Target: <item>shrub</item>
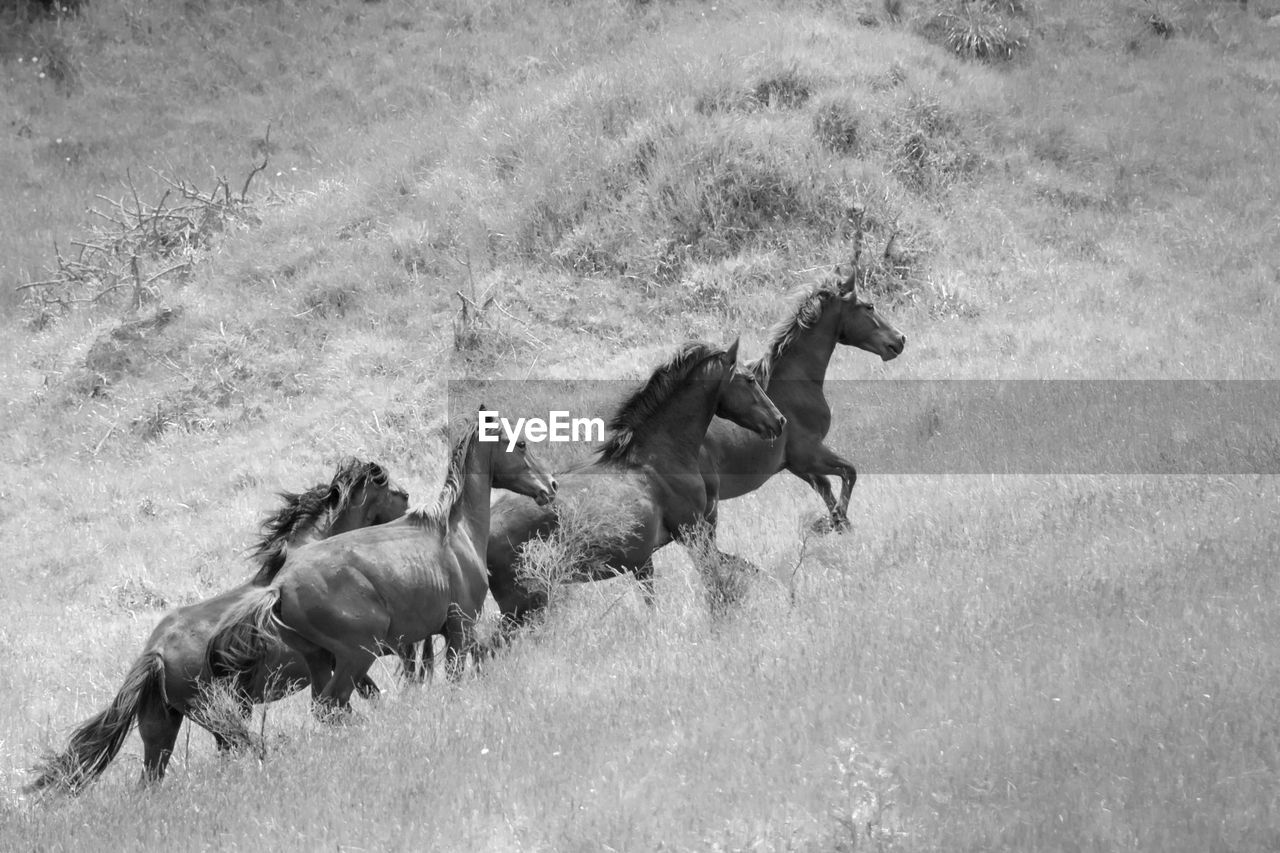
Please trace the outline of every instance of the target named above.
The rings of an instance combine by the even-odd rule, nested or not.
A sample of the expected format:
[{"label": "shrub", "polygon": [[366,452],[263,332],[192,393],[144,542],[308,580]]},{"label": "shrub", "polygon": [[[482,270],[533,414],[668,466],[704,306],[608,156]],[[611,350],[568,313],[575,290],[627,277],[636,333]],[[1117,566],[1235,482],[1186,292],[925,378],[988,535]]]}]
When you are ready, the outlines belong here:
[{"label": "shrub", "polygon": [[549,535],[529,540],[522,546],[517,572],[520,583],[549,609],[553,608],[565,583],[586,578],[599,571],[601,562],[609,552],[620,549],[638,528],[639,517],[630,505],[630,493],[610,479],[600,476],[593,484],[590,495],[560,496],[553,507],[559,524]]},{"label": "shrub", "polygon": [[[217,178],[213,189],[205,193],[192,184],[161,177],[170,187],[156,204],[143,204],[131,180],[127,185],[131,197],[115,201],[104,199],[110,205],[106,211],[92,210],[104,223],[91,229],[87,238],[76,242],[80,249],[72,258],[55,251],[56,267],[47,271],[45,279],[20,285],[28,309],[37,317],[56,309],[63,314],[78,306],[108,305],[124,292],[130,295],[134,309],[158,297],[161,279],[181,280],[220,234],[232,227],[254,225],[260,220],[245,199],[253,178],[266,166],[266,160],[251,170],[236,198],[226,178]],[[54,155],[72,162],[91,150],[82,143],[55,141]]]}]

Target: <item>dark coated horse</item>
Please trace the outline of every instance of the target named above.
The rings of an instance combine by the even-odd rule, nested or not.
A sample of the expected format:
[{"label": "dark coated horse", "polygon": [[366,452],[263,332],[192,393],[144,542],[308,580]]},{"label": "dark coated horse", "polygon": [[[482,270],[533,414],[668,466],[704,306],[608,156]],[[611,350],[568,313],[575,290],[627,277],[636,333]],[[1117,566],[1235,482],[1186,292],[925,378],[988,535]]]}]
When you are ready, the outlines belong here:
[{"label": "dark coated horse", "polygon": [[[737,340],[727,351],[704,343],[687,343],[618,408],[610,423],[611,434],[593,461],[560,474],[562,493],[575,505],[596,507],[600,515],[630,520],[627,533],[594,549],[599,559],[576,580],[601,579],[630,571],[640,580],[647,600],[652,601],[653,552],[668,542],[680,539],[704,517],[710,505],[698,462],[699,447],[715,415],[726,418],[766,440],[780,436],[787,421],[765,394],[754,375],[737,365]],[[487,556],[490,589],[509,627],[546,605],[544,592],[530,589],[518,576],[522,545],[536,537],[549,535],[559,524],[556,511],[505,495],[493,507]]]},{"label": "dark coated horse", "polygon": [[[851,462],[823,443],[832,423],[832,413],[822,387],[828,365],[837,345],[858,347],[890,361],[902,353],[906,338],[878,314],[870,303],[858,299],[856,291],[858,268],[855,261],[853,273],[836,285],[819,286],[805,293],[794,310],[771,330],[765,355],[749,366],[787,421],[782,441],[767,442],[749,431],[723,421],[713,422],[702,445],[700,463],[708,493],[724,501],[752,492],[784,468],[809,484],[825,500],[832,529],[848,530],[847,509],[857,474]],[[840,498],[836,500],[826,476],[836,475],[842,479]]]},{"label": "dark coated horse", "polygon": [[312,687],[313,709],[324,719],[348,711],[350,694],[383,648],[400,648],[443,632],[447,643],[447,670],[451,679],[459,678],[474,640],[474,629],[488,586],[483,557],[489,529],[491,487],[504,488],[529,496],[542,506],[553,501],[557,482],[521,441],[481,442],[475,421],[454,448],[444,487],[435,505],[414,509],[396,522],[331,538],[292,552],[272,584],[243,596],[223,618],[208,646],[208,659],[214,675],[264,671],[263,658],[281,638],[305,658]]},{"label": "dark coated horse", "polygon": [[[284,562],[290,548],[337,533],[388,522],[403,515],[408,507],[408,496],[379,465],[349,458],[340,465],[331,482],[299,494],[280,493],[286,504],[262,523],[263,534],[252,555],[261,568],[251,581],[211,598],[169,612],[154,630],[109,707],[77,727],[65,752],[46,757],[37,768],[30,790],[58,787],[74,792],[101,774],[121,749],[136,720],[144,746],[143,782],[162,779],[184,716],[212,731],[220,749],[248,742],[245,726],[220,714],[216,721],[208,718],[202,685],[209,680],[205,648],[218,620],[245,593],[270,580]],[[274,648],[272,660],[282,674],[270,682],[260,676],[244,694],[240,715],[248,715],[249,703],[279,699],[304,685],[308,674],[304,662],[284,645]],[[362,689],[378,691],[370,680]]]}]

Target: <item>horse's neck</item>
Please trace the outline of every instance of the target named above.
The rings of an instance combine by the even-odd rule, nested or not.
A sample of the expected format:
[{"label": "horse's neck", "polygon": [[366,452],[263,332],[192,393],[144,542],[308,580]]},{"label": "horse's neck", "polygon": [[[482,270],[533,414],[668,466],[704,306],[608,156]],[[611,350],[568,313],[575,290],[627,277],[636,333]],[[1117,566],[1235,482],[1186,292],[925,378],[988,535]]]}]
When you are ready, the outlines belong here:
[{"label": "horse's neck", "polygon": [[293,532],[283,543],[289,548],[296,548],[345,531],[345,528],[340,527],[336,524],[330,525],[323,525],[315,523],[311,523]]},{"label": "horse's neck", "polygon": [[837,312],[827,309],[813,326],[797,330],[794,340],[774,360],[770,381],[781,379],[792,381],[804,380],[822,384],[836,345],[836,330]]},{"label": "horse's neck", "polygon": [[465,532],[479,549],[487,540],[489,528],[490,500],[492,473],[489,447],[483,447],[473,437],[464,462],[460,495],[450,509],[448,525],[451,532]]},{"label": "horse's neck", "polygon": [[718,378],[693,380],[686,383],[671,396],[662,407],[649,418],[633,440],[637,446],[636,456],[643,459],[658,459],[696,464],[698,450],[714,416],[719,382]]},{"label": "horse's neck", "polygon": [[361,515],[362,507],[349,506],[342,514],[334,518],[331,523],[323,526],[314,525],[303,531],[298,545],[316,539],[327,538],[356,529],[363,526]]}]

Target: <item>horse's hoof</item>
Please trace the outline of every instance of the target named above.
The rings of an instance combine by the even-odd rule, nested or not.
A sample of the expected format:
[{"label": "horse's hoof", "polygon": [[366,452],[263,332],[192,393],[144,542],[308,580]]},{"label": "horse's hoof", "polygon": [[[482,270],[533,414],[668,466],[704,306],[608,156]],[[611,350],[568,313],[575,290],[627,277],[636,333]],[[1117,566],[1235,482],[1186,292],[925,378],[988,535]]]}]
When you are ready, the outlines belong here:
[{"label": "horse's hoof", "polygon": [[358,721],[356,715],[350,706],[324,706],[318,705],[313,707],[313,714],[319,722],[329,726],[338,727],[343,727],[351,725]]},{"label": "horse's hoof", "polygon": [[809,530],[814,533],[822,535],[831,533],[835,528],[833,521],[830,517],[824,516],[814,519],[809,526]]},{"label": "horse's hoof", "polygon": [[720,556],[722,566],[734,574],[745,575],[757,575],[761,573],[761,569],[754,563],[749,560],[738,555],[722,552]]}]

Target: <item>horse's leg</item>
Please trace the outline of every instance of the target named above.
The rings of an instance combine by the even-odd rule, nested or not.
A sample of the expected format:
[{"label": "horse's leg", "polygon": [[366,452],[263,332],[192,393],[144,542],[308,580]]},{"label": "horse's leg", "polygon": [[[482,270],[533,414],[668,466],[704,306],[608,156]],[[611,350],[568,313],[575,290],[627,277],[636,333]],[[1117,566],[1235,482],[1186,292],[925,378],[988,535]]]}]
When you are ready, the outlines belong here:
[{"label": "horse's leg", "polygon": [[[401,661],[403,673],[405,680],[415,684],[421,684],[427,679],[424,671],[425,663],[419,663],[416,643],[402,643],[397,646],[397,654]],[[427,654],[430,641],[429,638],[424,645],[423,655],[424,661]]]},{"label": "horse's leg", "polygon": [[306,650],[304,657],[308,667],[311,686],[311,694],[313,709],[318,705],[323,689],[332,679],[334,667],[334,659],[332,654],[320,647],[313,647]]},{"label": "horse's leg", "polygon": [[[824,445],[817,444],[801,457],[792,459],[787,469],[809,484],[823,499],[829,511],[833,528],[837,530],[848,530],[850,525],[847,515],[847,509],[857,477],[856,469],[851,463]],[[840,499],[836,499],[826,478],[828,475],[839,476],[842,481]]]},{"label": "horse's leg", "polygon": [[458,683],[465,671],[467,653],[473,649],[475,640],[474,629],[474,619],[469,617],[456,606],[451,604],[445,626],[446,650],[446,675],[450,682]]},{"label": "horse's leg", "polygon": [[511,643],[513,635],[520,627],[519,615],[502,615],[498,616],[497,626],[486,643],[476,645],[477,658],[482,657],[486,659],[494,658],[501,650]]},{"label": "horse's leg", "polygon": [[[829,531],[837,529],[841,526],[838,521],[838,502],[826,477],[819,475],[801,475],[801,479],[805,481],[824,501],[827,507],[828,515],[824,523],[830,526],[822,529]],[[818,528],[820,522],[815,522],[814,527]]]},{"label": "horse's leg", "polygon": [[344,647],[334,651],[333,655],[334,663],[332,676],[321,691],[317,704],[313,704],[313,710],[318,710],[318,714],[325,722],[333,722],[346,716],[350,711],[350,697],[360,679],[365,676],[377,657],[375,651],[365,647]]},{"label": "horse's leg", "polygon": [[430,635],[423,640],[421,649],[420,672],[419,683],[430,683],[433,679],[435,667],[434,635]]},{"label": "horse's leg", "polygon": [[365,700],[374,700],[380,698],[382,691],[367,673],[357,681],[355,688],[356,692]]},{"label": "horse's leg", "polygon": [[157,698],[147,702],[139,709],[138,718],[139,733],[144,745],[144,763],[140,783],[145,784],[156,782],[163,778],[169,761],[184,717],[182,713],[170,708]]},{"label": "horse's leg", "polygon": [[[745,565],[755,571],[760,570],[754,564],[738,555],[723,551],[719,548],[717,539],[718,523],[718,502],[713,502],[704,517],[706,521],[706,554],[709,559],[713,553],[719,565]],[[682,531],[681,537],[677,537],[683,544],[688,537]],[[690,557],[696,559],[696,552],[690,551]]]}]

